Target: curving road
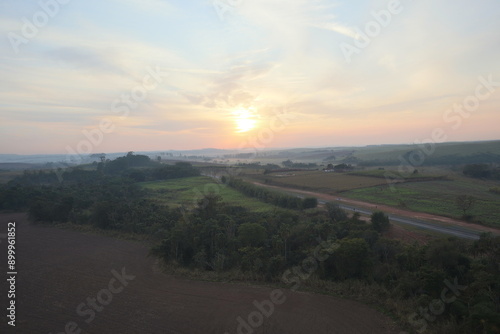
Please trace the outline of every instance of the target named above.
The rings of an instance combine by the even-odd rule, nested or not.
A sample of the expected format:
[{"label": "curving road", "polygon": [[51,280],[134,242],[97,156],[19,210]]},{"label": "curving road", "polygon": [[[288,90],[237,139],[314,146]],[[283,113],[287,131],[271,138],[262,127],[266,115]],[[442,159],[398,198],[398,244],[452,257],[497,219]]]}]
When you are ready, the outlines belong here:
[{"label": "curving road", "polygon": [[[430,222],[418,219],[413,218],[409,218],[388,214],[390,221],[413,226],[449,235],[455,236],[466,239],[474,240],[478,240],[482,232],[469,230],[465,228],[458,226],[445,226],[434,224]],[[370,215],[374,212],[367,209],[361,208],[357,208],[350,206],[342,205],[338,205],[345,210],[358,212],[362,214]],[[325,204],[326,201],[319,200],[319,203]]]},{"label": "curving road", "polygon": [[[500,231],[495,229],[481,226],[467,227],[465,223],[457,222],[456,225],[446,225],[413,217],[409,215],[418,215],[422,216],[427,214],[415,213],[409,211],[397,210],[399,212],[406,212],[409,216],[398,214],[388,214],[390,220],[395,223],[408,225],[443,234],[471,240],[478,240],[483,232],[492,232],[500,235]],[[371,215],[374,210],[368,209],[355,204],[360,202],[315,192],[306,191],[278,186],[272,186],[256,182],[251,182],[257,185],[270,188],[278,189],[285,192],[302,198],[306,196],[315,196],[320,204],[324,204],[328,202],[336,202],[343,209],[349,211],[358,212],[362,214]],[[381,211],[386,211],[387,206],[379,205]],[[368,203],[363,203],[367,205],[374,206],[374,204]],[[438,218],[444,219],[444,217],[435,216],[436,220]],[[452,222],[456,222],[450,219],[446,219]],[[348,204],[342,204],[346,202],[351,202]]]}]

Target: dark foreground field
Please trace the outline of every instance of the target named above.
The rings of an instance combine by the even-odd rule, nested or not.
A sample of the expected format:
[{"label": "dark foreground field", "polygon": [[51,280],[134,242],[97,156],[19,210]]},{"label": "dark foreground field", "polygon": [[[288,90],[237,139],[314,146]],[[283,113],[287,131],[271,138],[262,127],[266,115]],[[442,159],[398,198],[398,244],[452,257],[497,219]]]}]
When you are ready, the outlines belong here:
[{"label": "dark foreground field", "polygon": [[[282,304],[273,306],[274,311],[269,317],[261,316],[253,302],[269,301],[264,305],[264,312],[270,312],[270,296],[273,289],[235,284],[211,283],[179,279],[160,273],[155,264],[155,259],[147,257],[148,248],[137,243],[53,228],[29,225],[24,214],[1,214],[0,219],[2,228],[0,232],[5,234],[7,221],[17,221],[16,246],[17,267],[16,298],[16,328],[6,326],[7,290],[6,280],[2,279],[2,321],[0,333],[80,333],[121,333],[181,333],[185,334],[208,333],[276,333],[330,333],[398,333],[392,327],[390,319],[362,304],[326,296],[284,290],[284,296],[274,295]],[[2,277],[6,277],[6,239],[1,237],[1,251],[0,268]],[[263,320],[263,324],[255,329],[243,326],[238,332],[238,317],[248,320],[249,316],[256,326]]]}]

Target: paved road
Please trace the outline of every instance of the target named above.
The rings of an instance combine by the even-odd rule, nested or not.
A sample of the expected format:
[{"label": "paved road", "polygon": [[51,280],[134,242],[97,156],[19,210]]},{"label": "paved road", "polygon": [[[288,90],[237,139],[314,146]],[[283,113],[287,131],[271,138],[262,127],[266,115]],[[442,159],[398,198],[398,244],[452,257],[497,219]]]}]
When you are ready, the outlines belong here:
[{"label": "paved road", "polygon": [[[443,225],[419,219],[389,214],[389,219],[394,222],[417,227],[427,230],[470,240],[478,240],[483,232],[470,229],[460,226]],[[367,209],[354,206],[350,204],[346,205],[340,204],[341,208],[348,211],[358,212],[362,214],[371,215],[373,211]],[[286,193],[302,198],[306,196],[297,193],[294,189],[285,189],[282,187],[271,186],[263,184],[257,182],[253,182],[254,184],[269,188],[277,188]],[[325,204],[327,201],[321,199],[320,196],[316,196],[320,204]]]},{"label": "paved road", "polygon": [[[443,225],[419,219],[406,217],[390,214],[389,215],[389,219],[394,222],[402,224],[409,225],[436,232],[471,240],[478,240],[482,232],[465,228],[461,226],[455,226]],[[373,211],[369,210],[369,209],[357,207],[350,204],[349,205],[339,204],[342,209],[349,211],[358,212],[362,214],[371,215]],[[285,191],[298,197],[303,198],[306,196],[298,194],[292,190]],[[327,203],[327,201],[318,198],[318,202],[321,204]]]},{"label": "paved road", "polygon": [[[444,234],[451,235],[466,239],[474,240],[478,240],[481,233],[482,232],[469,230],[459,226],[445,226],[434,224],[430,222],[413,218],[409,218],[393,215],[388,215],[389,219],[394,222],[419,227],[424,229],[442,233]],[[371,215],[373,211],[367,209],[354,207],[351,205],[338,205],[343,209],[349,211],[358,212],[362,214]],[[319,200],[319,203],[324,204],[327,202],[325,201]]]}]

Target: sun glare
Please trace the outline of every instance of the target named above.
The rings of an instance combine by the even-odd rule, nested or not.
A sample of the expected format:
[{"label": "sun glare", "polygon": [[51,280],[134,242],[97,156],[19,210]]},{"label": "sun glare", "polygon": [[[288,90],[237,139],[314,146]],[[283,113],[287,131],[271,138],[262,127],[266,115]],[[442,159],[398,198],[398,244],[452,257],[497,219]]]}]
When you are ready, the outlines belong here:
[{"label": "sun glare", "polygon": [[254,114],[252,110],[246,109],[239,109],[233,113],[234,115],[234,119],[236,126],[236,131],[239,133],[247,132],[255,128],[257,121]]}]

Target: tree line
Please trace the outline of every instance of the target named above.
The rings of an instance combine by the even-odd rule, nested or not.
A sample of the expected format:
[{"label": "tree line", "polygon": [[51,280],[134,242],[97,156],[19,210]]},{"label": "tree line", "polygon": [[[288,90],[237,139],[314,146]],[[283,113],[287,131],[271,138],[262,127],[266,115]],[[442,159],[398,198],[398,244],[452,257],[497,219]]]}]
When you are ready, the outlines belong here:
[{"label": "tree line", "polygon": [[500,168],[498,165],[484,164],[472,164],[464,166],[463,170],[463,174],[470,177],[487,179],[500,180]]},{"label": "tree line", "polygon": [[179,209],[169,209],[148,198],[147,193],[136,183],[144,181],[161,180],[201,175],[199,171],[190,164],[185,162],[180,162],[173,165],[164,165],[152,162],[147,156],[139,156],[129,153],[127,156],[110,161],[88,166],[81,166],[60,171],[49,170],[27,171],[0,187],[0,210],[26,210],[33,221],[64,223],[70,221],[77,224],[90,224],[103,229],[116,229],[130,232],[145,233],[156,231],[163,221],[164,217],[177,217],[181,215]]},{"label": "tree line", "polygon": [[248,196],[256,198],[264,202],[288,209],[308,209],[317,207],[318,203],[317,199],[312,197],[300,198],[296,196],[285,194],[277,191],[273,191],[263,187],[252,184],[236,178],[230,178],[228,179],[224,178],[224,181],[231,187],[243,193]]}]

